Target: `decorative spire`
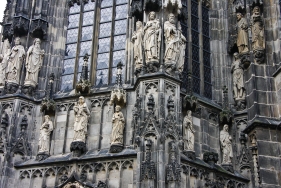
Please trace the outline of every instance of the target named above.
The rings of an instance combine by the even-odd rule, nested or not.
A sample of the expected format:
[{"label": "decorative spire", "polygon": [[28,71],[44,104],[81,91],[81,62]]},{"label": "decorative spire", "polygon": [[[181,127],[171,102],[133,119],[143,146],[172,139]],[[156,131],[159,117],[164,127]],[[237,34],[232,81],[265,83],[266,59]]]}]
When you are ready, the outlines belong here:
[{"label": "decorative spire", "polygon": [[121,61],[117,64],[117,71],[116,80],[116,84],[118,87],[122,87],[122,67],[123,65]]},{"label": "decorative spire", "polygon": [[84,61],[82,68],[82,72],[81,73],[80,79],[76,85],[76,93],[86,94],[90,92],[91,83],[90,82],[88,78],[88,65],[89,55],[86,53],[83,59]]}]

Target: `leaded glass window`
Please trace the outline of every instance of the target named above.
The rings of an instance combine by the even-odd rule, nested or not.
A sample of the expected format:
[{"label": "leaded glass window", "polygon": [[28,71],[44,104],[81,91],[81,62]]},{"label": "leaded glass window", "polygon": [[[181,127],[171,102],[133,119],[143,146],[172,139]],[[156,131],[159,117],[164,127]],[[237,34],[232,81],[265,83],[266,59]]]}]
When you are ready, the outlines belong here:
[{"label": "leaded glass window", "polygon": [[212,99],[212,90],[211,77],[211,73],[210,54],[211,56],[210,50],[210,46],[209,27],[209,11],[207,7],[203,5],[202,8],[202,26],[203,44],[203,56],[204,74],[204,96],[210,99]]},{"label": "leaded glass window", "polygon": [[[87,52],[90,56],[92,53],[92,47],[94,27],[95,13],[95,2],[90,1],[86,4],[81,3],[79,6],[76,2],[73,6],[69,8],[69,13],[67,33],[65,51],[64,64],[62,78],[62,83],[61,90],[68,91],[73,89],[75,82],[79,79],[82,69],[83,57]],[[89,71],[90,67],[91,63],[89,63]]]},{"label": "leaded glass window", "polygon": [[193,84],[193,91],[196,93],[200,94],[200,61],[199,57],[200,53],[199,44],[199,26],[198,7],[198,2],[194,0],[192,0],[191,3],[191,25],[192,43],[192,66]]},{"label": "leaded glass window", "polygon": [[[96,79],[95,84],[98,86],[114,84],[116,79],[116,67],[117,63],[121,61],[124,66],[125,64],[125,53],[127,24],[128,5],[126,0],[119,0],[115,1],[111,0],[103,0],[101,4],[101,9],[99,29],[98,47],[98,51],[96,69]],[[123,67],[123,71],[126,69]]]}]

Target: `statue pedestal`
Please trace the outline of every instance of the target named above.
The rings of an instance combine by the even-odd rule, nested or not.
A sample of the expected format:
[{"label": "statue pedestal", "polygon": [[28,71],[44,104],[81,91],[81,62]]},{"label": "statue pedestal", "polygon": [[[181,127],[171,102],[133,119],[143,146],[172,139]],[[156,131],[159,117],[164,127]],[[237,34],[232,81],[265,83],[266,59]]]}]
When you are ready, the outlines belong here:
[{"label": "statue pedestal", "polygon": [[197,160],[196,159],[195,151],[188,150],[186,151],[181,152],[187,157],[193,160]]},{"label": "statue pedestal", "polygon": [[233,165],[231,164],[222,164],[221,166],[226,170],[232,173],[234,173]]},{"label": "statue pedestal", "polygon": [[22,89],[24,94],[28,95],[32,95],[33,91],[35,90],[35,86],[31,85],[24,85],[23,89]]},{"label": "statue pedestal", "polygon": [[4,86],[0,86],[0,96],[6,95],[5,94],[5,90]]},{"label": "statue pedestal", "polygon": [[36,157],[37,162],[38,161],[41,161],[46,159],[50,156],[49,153],[43,152],[39,152]]},{"label": "statue pedestal", "polygon": [[70,150],[72,152],[74,159],[75,157],[77,158],[81,156],[82,154],[86,152],[86,144],[84,142],[80,141],[74,141],[71,143]]},{"label": "statue pedestal", "polygon": [[122,144],[112,144],[110,147],[110,148],[109,152],[114,153],[118,153],[122,151],[124,147]]},{"label": "statue pedestal", "polygon": [[6,90],[8,94],[12,94],[16,93],[19,87],[19,84],[12,82],[7,81],[6,88]]}]

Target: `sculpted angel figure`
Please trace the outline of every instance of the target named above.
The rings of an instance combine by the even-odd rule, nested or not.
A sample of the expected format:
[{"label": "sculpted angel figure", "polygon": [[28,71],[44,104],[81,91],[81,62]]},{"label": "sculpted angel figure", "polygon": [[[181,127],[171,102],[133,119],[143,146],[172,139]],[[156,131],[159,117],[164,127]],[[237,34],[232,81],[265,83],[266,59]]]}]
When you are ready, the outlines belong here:
[{"label": "sculpted angel figure", "polygon": [[37,37],[34,41],[32,46],[28,49],[26,59],[26,75],[24,85],[29,86],[33,86],[34,88],[37,84],[38,80],[38,74],[43,62],[43,59],[45,51],[40,49],[41,40],[38,38]]},{"label": "sculpted angel figure", "polygon": [[78,101],[73,108],[74,110],[75,117],[74,128],[74,136],[73,141],[80,141],[85,143],[87,131],[87,128],[88,120],[90,116],[90,112],[83,96],[80,96]]},{"label": "sculpted angel figure", "polygon": [[222,131],[220,133],[220,140],[221,146],[223,157],[222,163],[224,164],[228,164],[232,163],[233,152],[232,149],[232,138],[229,133],[228,130],[228,126],[229,125],[225,124]]},{"label": "sculpted angel figure", "polygon": [[136,24],[136,31],[134,32],[132,37],[132,41],[134,45],[134,52],[135,68],[137,69],[141,68],[143,63],[143,52],[142,48],[143,40],[142,41],[143,36],[142,23],[141,21],[137,21]]},{"label": "sculpted angel figure", "polygon": [[38,142],[39,149],[38,153],[44,153],[49,154],[50,139],[50,135],[53,130],[53,124],[49,116],[47,115],[45,115],[44,119],[44,123],[42,125],[40,129],[39,144]]},{"label": "sculpted angel figure", "polygon": [[192,114],[191,110],[188,110],[187,115],[185,116],[183,121],[184,135],[185,142],[184,147],[185,150],[189,150],[193,151],[194,149],[194,136],[195,130],[193,128]]},{"label": "sculpted angel figure", "polygon": [[115,113],[113,114],[112,123],[113,125],[111,137],[111,145],[114,144],[118,144],[123,145],[123,133],[124,129],[125,121],[123,114],[121,111],[121,108],[118,104],[115,108]]},{"label": "sculpted angel figure", "polygon": [[153,11],[148,14],[149,20],[144,28],[144,39],[143,37],[145,53],[146,62],[158,61],[159,59],[159,50],[161,39],[161,32],[160,23],[158,19],[156,19],[156,15]]},{"label": "sculpted angel figure", "polygon": [[6,71],[6,78],[7,82],[12,83],[19,84],[20,80],[20,73],[23,61],[24,61],[25,55],[26,53],[24,48],[21,44],[20,38],[18,37],[14,39],[15,45],[12,49],[8,57],[8,59]]}]

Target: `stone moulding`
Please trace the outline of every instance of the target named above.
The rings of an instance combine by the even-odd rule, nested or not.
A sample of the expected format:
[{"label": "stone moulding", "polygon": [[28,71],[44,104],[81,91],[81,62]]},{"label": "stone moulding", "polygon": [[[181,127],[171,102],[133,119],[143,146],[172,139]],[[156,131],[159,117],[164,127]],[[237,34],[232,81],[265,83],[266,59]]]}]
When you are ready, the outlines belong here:
[{"label": "stone moulding", "polygon": [[122,107],[126,105],[126,91],[122,88],[115,88],[117,89],[113,89],[111,93],[110,104],[111,105],[115,104],[120,106]]},{"label": "stone moulding", "polygon": [[29,33],[30,32],[34,38],[46,39],[47,32],[48,28],[48,23],[47,21],[40,18],[38,19],[33,19],[31,22]]},{"label": "stone moulding", "polygon": [[79,157],[84,153],[86,152],[86,144],[84,142],[80,141],[75,141],[71,143],[70,150],[73,154],[74,159],[75,157]]},{"label": "stone moulding", "polygon": [[22,36],[27,34],[29,30],[29,22],[30,22],[28,18],[21,16],[14,16],[13,21],[13,25],[12,23],[14,34],[14,35],[18,36]]}]

